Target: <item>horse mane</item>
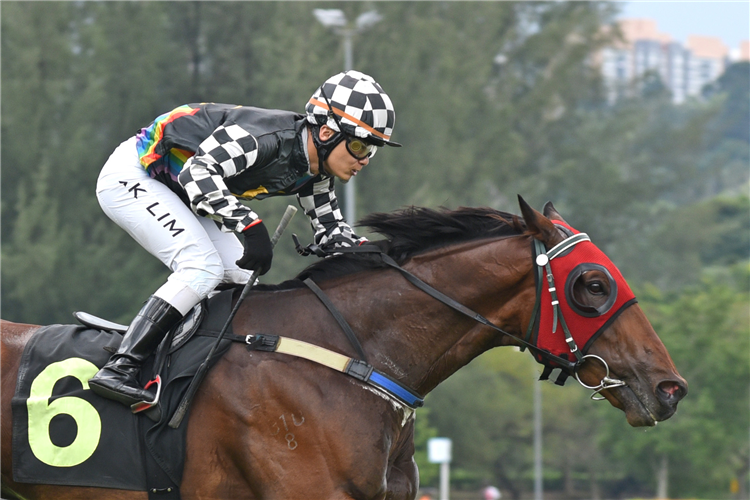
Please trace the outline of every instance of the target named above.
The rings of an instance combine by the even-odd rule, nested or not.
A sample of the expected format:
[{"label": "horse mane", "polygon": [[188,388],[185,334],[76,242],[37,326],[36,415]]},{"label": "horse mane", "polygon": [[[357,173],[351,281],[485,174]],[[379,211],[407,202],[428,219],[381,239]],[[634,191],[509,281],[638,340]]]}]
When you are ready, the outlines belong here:
[{"label": "horse mane", "polygon": [[402,262],[417,254],[433,249],[477,239],[516,235],[524,232],[525,226],[520,218],[515,215],[484,207],[480,208],[461,207],[454,210],[443,208],[437,210],[413,206],[389,213],[373,213],[362,219],[359,224],[387,237],[385,251],[398,262]]},{"label": "horse mane", "polygon": [[[442,208],[436,210],[427,208],[410,206],[390,213],[375,213],[365,216],[357,226],[367,227],[387,238],[371,242],[400,264],[420,253],[447,246],[479,239],[519,235],[525,231],[526,227],[522,219],[515,215],[488,208],[471,208],[463,207],[453,210]],[[260,290],[277,290],[281,288],[291,288],[299,286],[301,281],[310,278],[317,282],[363,271],[381,268],[385,266],[377,254],[346,254],[322,259],[303,270],[292,280],[276,285],[256,287]]]}]

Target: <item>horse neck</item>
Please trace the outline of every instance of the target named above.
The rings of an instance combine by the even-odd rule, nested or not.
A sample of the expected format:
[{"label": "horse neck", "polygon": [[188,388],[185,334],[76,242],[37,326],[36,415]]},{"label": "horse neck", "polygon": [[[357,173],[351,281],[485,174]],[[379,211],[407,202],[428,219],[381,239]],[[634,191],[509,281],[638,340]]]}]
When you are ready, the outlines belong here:
[{"label": "horse neck", "polygon": [[[362,335],[363,345],[370,361],[374,366],[421,393],[426,394],[457,370],[490,348],[511,343],[508,338],[455,311],[407,282],[396,270],[372,272],[365,278],[353,279],[337,288],[336,292],[348,297],[345,314],[346,318],[356,318],[352,323],[354,330]],[[534,289],[528,238],[504,238],[471,242],[423,254],[410,260],[403,266],[431,286],[486,317],[501,328],[519,336],[526,327],[533,303]]]}]

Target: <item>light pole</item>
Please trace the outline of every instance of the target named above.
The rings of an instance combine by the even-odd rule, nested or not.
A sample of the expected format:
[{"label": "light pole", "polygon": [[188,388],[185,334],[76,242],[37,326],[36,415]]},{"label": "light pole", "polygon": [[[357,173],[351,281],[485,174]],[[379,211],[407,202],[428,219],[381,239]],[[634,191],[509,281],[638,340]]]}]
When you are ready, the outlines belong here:
[{"label": "light pole", "polygon": [[533,386],[533,425],[534,475],[534,500],[543,500],[543,481],[542,456],[543,452],[542,443],[542,402],[541,383],[535,379],[537,375],[536,370],[534,370],[535,378]]},{"label": "light pole", "polygon": [[[356,19],[353,26],[349,24],[343,11],[339,9],[314,9],[314,14],[318,21],[325,26],[332,29],[336,34],[342,36],[344,55],[344,72],[353,69],[353,36],[361,33],[381,20],[382,16],[374,10],[362,13]],[[345,186],[345,209],[344,217],[351,225],[356,221],[356,198],[354,179],[352,178]]]}]

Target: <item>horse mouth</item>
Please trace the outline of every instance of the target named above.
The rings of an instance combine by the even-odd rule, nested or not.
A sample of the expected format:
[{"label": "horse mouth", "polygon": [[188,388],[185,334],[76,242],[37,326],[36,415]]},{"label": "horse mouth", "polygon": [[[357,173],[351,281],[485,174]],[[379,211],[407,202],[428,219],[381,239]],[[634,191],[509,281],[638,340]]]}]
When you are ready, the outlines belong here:
[{"label": "horse mouth", "polygon": [[623,386],[612,390],[613,395],[619,404],[618,406],[625,412],[628,423],[634,427],[653,427],[659,422],[670,418],[677,409],[672,406],[663,406],[656,410],[651,409],[649,404],[644,401],[648,401],[652,398],[645,398],[640,395],[629,386]]}]

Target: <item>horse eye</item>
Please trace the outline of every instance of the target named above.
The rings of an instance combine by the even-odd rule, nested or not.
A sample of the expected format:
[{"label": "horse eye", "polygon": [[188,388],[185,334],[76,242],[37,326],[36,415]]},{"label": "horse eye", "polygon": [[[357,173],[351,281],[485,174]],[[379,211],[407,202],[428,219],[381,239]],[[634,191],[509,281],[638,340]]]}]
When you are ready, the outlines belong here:
[{"label": "horse eye", "polygon": [[565,293],[569,306],[577,313],[585,317],[595,317],[600,316],[610,310],[617,298],[617,284],[605,267],[591,263],[582,263],[571,271],[566,281]]},{"label": "horse eye", "polygon": [[587,285],[587,290],[591,293],[596,295],[600,295],[605,293],[606,292],[606,288],[604,286],[601,282],[596,281],[588,284]]}]

